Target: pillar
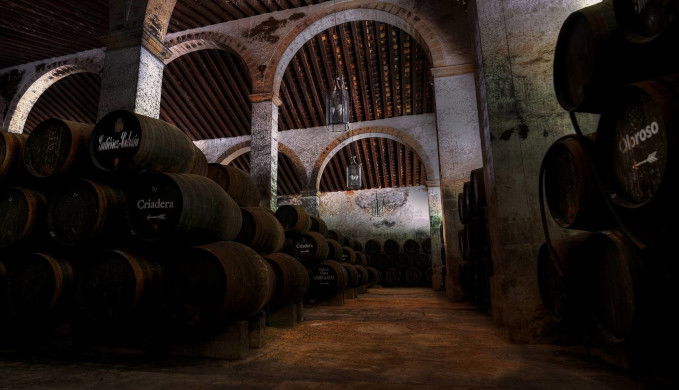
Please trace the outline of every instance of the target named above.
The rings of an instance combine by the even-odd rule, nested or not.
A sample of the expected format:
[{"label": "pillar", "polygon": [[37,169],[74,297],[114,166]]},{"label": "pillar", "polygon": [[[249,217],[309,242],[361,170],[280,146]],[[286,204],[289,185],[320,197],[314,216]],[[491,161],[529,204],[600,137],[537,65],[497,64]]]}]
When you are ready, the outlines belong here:
[{"label": "pillar", "polygon": [[251,176],[258,187],[262,198],[261,206],[273,210],[277,210],[277,176],[278,142],[278,112],[281,102],[278,97],[266,94],[251,95],[252,108],[251,151]]},{"label": "pillar", "polygon": [[302,192],[300,199],[300,204],[309,214],[317,217],[320,216],[320,201],[319,192],[315,190],[306,190]]},{"label": "pillar", "polygon": [[442,242],[441,242],[442,216],[441,190],[437,182],[428,182],[427,185],[428,190],[429,208],[430,227],[431,249],[432,275],[432,288],[436,291],[442,291],[444,288],[444,276],[441,252]]}]

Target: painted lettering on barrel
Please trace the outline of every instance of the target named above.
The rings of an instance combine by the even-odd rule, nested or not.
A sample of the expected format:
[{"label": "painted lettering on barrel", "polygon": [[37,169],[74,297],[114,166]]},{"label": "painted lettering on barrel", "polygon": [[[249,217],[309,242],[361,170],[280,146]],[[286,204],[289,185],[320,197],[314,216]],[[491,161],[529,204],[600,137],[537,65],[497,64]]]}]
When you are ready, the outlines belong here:
[{"label": "painted lettering on barrel", "polygon": [[632,135],[626,135],[619,140],[618,146],[620,153],[626,153],[632,150],[638,146],[652,138],[655,135],[659,133],[660,128],[658,122],[654,121],[649,125]]}]

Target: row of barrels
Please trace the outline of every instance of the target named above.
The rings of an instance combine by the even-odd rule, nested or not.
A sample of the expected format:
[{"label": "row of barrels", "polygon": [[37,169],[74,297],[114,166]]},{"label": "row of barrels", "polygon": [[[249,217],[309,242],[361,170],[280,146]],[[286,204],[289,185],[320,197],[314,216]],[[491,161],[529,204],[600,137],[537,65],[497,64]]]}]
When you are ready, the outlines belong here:
[{"label": "row of barrels", "polygon": [[383,244],[379,241],[375,239],[366,240],[365,248],[370,260],[370,264],[381,272],[383,276],[383,286],[388,287],[393,287],[404,286],[410,287],[421,286],[431,286],[432,280],[431,241],[428,237],[420,242],[414,239],[404,240],[402,246],[397,239],[386,239]]},{"label": "row of barrels", "polygon": [[483,172],[483,167],[471,172],[469,181],[464,183],[462,192],[458,196],[458,216],[464,227],[458,233],[458,243],[462,261],[459,267],[459,282],[466,299],[483,309],[490,309],[490,278],[492,274],[493,267],[487,229],[487,216],[486,211],[487,203]]}]

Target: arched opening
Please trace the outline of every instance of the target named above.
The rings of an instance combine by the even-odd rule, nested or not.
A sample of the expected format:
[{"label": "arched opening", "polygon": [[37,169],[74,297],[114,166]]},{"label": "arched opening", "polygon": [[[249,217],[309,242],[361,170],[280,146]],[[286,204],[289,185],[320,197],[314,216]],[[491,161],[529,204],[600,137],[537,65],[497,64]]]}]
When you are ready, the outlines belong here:
[{"label": "arched opening", "polygon": [[[285,154],[279,151],[278,156],[277,193],[279,196],[296,195],[301,193],[304,188],[305,175],[301,170],[293,161],[294,160]],[[232,165],[246,172],[250,172],[251,153],[248,151],[239,155],[226,165]]]},{"label": "arched opening", "polygon": [[249,98],[252,88],[250,76],[246,66],[236,54],[230,51],[214,49],[207,49],[188,53],[169,63],[164,70],[161,103],[161,119],[174,124],[181,129],[194,140],[221,138],[250,134],[251,122],[251,106]]}]

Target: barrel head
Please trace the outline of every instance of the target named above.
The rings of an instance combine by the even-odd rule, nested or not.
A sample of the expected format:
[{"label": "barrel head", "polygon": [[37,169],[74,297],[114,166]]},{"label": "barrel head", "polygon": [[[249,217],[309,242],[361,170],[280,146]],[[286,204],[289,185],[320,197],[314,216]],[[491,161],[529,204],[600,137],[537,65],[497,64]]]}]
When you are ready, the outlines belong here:
[{"label": "barrel head", "polygon": [[134,230],[132,234],[146,241],[155,242],[171,237],[180,219],[183,207],[183,197],[180,188],[170,177],[163,175],[145,175],[138,179],[129,194],[129,203],[130,217]]},{"label": "barrel head", "polygon": [[105,171],[116,171],[124,167],[129,160],[135,155],[141,142],[142,134],[139,121],[135,115],[126,111],[115,111],[108,114],[97,123],[90,145],[90,155],[96,167]]}]

